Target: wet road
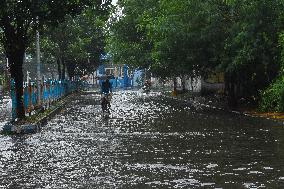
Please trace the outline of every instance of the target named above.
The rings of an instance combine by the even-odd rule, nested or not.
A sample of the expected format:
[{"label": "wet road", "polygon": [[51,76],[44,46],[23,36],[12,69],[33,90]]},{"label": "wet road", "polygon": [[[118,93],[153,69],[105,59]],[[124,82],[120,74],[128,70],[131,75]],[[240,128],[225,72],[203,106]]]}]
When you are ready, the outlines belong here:
[{"label": "wet road", "polygon": [[0,91],[0,128],[7,122],[11,119],[11,115],[12,103],[10,97],[8,95],[4,94]]},{"label": "wet road", "polygon": [[152,93],[148,95],[133,91],[115,93],[112,103],[112,111],[110,119],[103,119],[100,112],[99,97],[96,93],[83,94],[74,98],[62,112],[49,121],[40,133],[18,137],[0,136],[0,188],[158,188],[284,188],[284,128],[282,124],[254,118],[250,118],[235,114],[195,107],[161,96],[157,93]]}]

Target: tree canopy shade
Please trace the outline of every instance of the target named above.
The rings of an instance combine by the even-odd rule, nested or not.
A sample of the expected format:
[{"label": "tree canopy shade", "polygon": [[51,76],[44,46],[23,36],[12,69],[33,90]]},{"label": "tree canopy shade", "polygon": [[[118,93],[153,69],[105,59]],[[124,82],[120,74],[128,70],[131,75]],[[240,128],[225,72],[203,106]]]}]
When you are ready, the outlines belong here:
[{"label": "tree canopy shade", "polygon": [[119,0],[118,5],[121,12],[119,19],[113,20],[110,35],[108,47],[115,62],[132,64],[136,66],[148,66],[155,75],[161,77],[180,77],[184,75],[199,75],[205,77],[216,70],[224,72],[225,76],[226,91],[232,105],[238,98],[257,99],[260,91],[268,86],[275,78],[279,72],[280,66],[281,49],[279,47],[279,33],[283,33],[283,0],[244,0],[240,1],[230,0],[206,0],[202,1],[192,0],[162,0],[156,1],[148,0],[144,1],[128,0]]},{"label": "tree canopy shade", "polygon": [[151,54],[152,45],[151,41],[147,37],[147,31],[145,26],[142,22],[146,10],[152,11],[154,15],[158,1],[154,0],[136,1],[126,0],[122,0],[118,1],[119,11],[122,11],[121,14],[115,14],[110,20],[110,27],[108,42],[108,50],[111,54],[113,62],[121,64],[127,64],[142,68],[149,67],[152,61]]},{"label": "tree canopy shade", "polygon": [[104,52],[106,32],[104,31],[107,20],[108,20],[111,8],[112,8],[111,1],[109,1],[109,4],[105,4],[99,8],[100,11],[91,7],[86,9],[80,14],[75,17],[68,16],[64,22],[59,24],[56,28],[52,27],[47,28],[44,36],[46,40],[43,41],[47,42],[42,47],[42,51],[53,56],[57,61],[58,68],[59,78],[64,79],[65,75],[65,68],[67,68],[67,72],[70,79],[76,75],[90,74],[94,72],[98,65],[102,63],[101,55],[106,53]]},{"label": "tree canopy shade", "polygon": [[280,50],[278,40],[278,35],[281,30],[283,30],[283,25],[280,21],[280,15],[282,14],[281,1],[267,0],[254,0],[252,1],[232,2],[230,7],[231,11],[230,17],[231,23],[228,28],[229,34],[225,42],[222,64],[225,72],[226,85],[229,96],[232,98],[231,103],[236,104],[235,100],[242,97],[258,100],[260,90],[266,88],[275,78],[279,72],[280,68]]},{"label": "tree canopy shade", "polygon": [[208,1],[163,0],[159,1],[148,0],[146,1],[122,0],[117,4],[121,7],[122,13],[118,20],[113,20],[111,27],[109,42],[109,48],[115,62],[132,64],[136,66],[145,67],[149,67],[153,73],[161,77],[167,77],[180,76],[186,74],[201,74],[206,75],[217,63],[220,58],[215,52],[221,49],[224,38],[224,24],[220,14],[218,14],[219,8],[227,7],[225,3],[221,1],[219,3]]},{"label": "tree canopy shade", "polygon": [[76,15],[89,6],[93,6],[98,7],[102,5],[104,1],[100,0],[62,0],[58,1],[52,0],[2,0],[0,3],[0,18],[1,38],[2,43],[3,43],[6,55],[9,61],[11,76],[15,81],[17,106],[17,118],[24,118],[23,95],[23,74],[22,69],[24,54],[29,43],[33,38],[36,29],[39,29],[46,25],[56,25],[59,23],[64,21],[66,15]]}]

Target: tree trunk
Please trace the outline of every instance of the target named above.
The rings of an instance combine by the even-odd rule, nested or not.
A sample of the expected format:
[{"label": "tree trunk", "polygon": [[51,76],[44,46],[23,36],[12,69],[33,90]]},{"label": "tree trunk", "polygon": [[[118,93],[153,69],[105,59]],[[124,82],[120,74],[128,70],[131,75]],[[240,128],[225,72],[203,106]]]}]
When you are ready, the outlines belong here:
[{"label": "tree trunk", "polygon": [[186,77],[184,74],[181,78],[182,87],[182,91],[185,92],[186,90]]},{"label": "tree trunk", "polygon": [[58,76],[59,81],[61,78],[61,58],[57,58],[57,62]]},{"label": "tree trunk", "polygon": [[61,78],[61,80],[65,80],[66,67],[66,63],[63,57],[62,60],[62,70],[61,75],[62,73]]},{"label": "tree trunk", "polygon": [[176,77],[173,78],[174,86],[174,93],[178,92],[177,91],[177,82]]},{"label": "tree trunk", "polygon": [[23,73],[22,69],[23,63],[24,54],[25,50],[23,49],[17,49],[19,50],[12,49],[14,50],[9,52],[11,52],[8,56],[10,68],[11,76],[11,78],[13,78],[15,82],[15,87],[16,107],[16,112],[17,118],[22,119],[25,117],[24,105],[23,98]]},{"label": "tree trunk", "polygon": [[228,106],[233,109],[237,108],[236,92],[235,87],[236,86],[233,78],[235,77],[231,74],[233,73],[227,73],[225,76],[225,90],[228,97]]},{"label": "tree trunk", "polygon": [[194,81],[194,77],[192,76],[190,77],[191,81],[191,88],[192,92],[194,92],[193,81]]},{"label": "tree trunk", "polygon": [[10,81],[9,83],[10,78],[9,80],[8,68],[6,66],[5,68],[5,73],[4,84],[3,88],[4,86],[4,92],[8,92],[10,87],[9,88],[10,85]]},{"label": "tree trunk", "polygon": [[68,76],[71,81],[72,77],[73,79],[75,75],[75,67],[76,67],[74,62],[69,61],[67,62],[65,61],[66,68]]},{"label": "tree trunk", "polygon": [[6,16],[5,16],[0,20],[2,21],[1,26],[3,26],[2,29],[3,32],[1,36],[1,39],[3,43],[5,51],[5,53],[9,61],[9,65],[10,69],[11,77],[15,82],[15,87],[16,109],[16,114],[17,118],[22,119],[25,117],[24,105],[23,98],[23,70],[22,70],[24,55],[26,49],[27,41],[27,33],[24,33],[27,31],[23,24],[24,24],[23,20],[17,20],[13,22],[17,22],[17,26],[15,26],[11,24],[12,22],[10,17]]},{"label": "tree trunk", "polygon": [[233,108],[231,109],[237,108],[236,92],[236,84],[232,82],[229,83],[228,92],[228,99],[229,107]]}]

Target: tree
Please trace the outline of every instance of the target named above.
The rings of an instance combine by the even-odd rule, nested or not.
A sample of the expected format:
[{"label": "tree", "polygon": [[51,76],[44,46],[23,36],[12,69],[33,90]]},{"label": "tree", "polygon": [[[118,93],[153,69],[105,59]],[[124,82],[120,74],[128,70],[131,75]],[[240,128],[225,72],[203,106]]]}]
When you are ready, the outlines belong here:
[{"label": "tree", "polygon": [[226,90],[229,97],[229,101],[232,106],[237,106],[237,99],[244,98],[257,102],[260,90],[266,88],[275,78],[279,72],[280,50],[278,46],[278,33],[281,26],[278,18],[281,11],[279,1],[269,0],[256,0],[252,1],[234,1],[230,2],[231,15],[230,13],[231,24],[229,31],[230,34],[227,38],[225,43],[222,63],[225,73]]},{"label": "tree", "polygon": [[134,67],[149,68],[152,62],[151,53],[152,45],[151,41],[147,37],[147,28],[146,28],[143,20],[146,15],[146,9],[148,15],[151,12],[154,16],[157,8],[158,1],[154,0],[137,1],[133,0],[120,0],[117,7],[116,11],[121,12],[118,14],[114,14],[110,22],[109,29],[110,27],[108,42],[108,50],[112,57],[113,62],[120,64],[126,64],[131,65]]},{"label": "tree", "polygon": [[48,54],[52,54],[57,60],[59,79],[65,79],[65,72],[66,70],[70,79],[76,75],[81,76],[85,74],[93,73],[99,64],[101,64],[101,58],[102,54],[105,54],[104,48],[105,46],[105,35],[106,37],[105,26],[107,21],[109,17],[110,11],[112,7],[111,0],[107,0],[101,7],[97,8],[90,7],[85,10],[79,15],[75,17],[68,16],[64,22],[60,24],[55,28],[53,27],[49,27],[45,35],[46,40],[47,42],[42,50]]},{"label": "tree", "polygon": [[67,14],[76,15],[88,6],[100,6],[103,1],[81,0],[76,1],[68,0],[62,0],[58,1],[50,0],[41,1],[37,0],[4,0],[0,2],[0,26],[2,30],[1,36],[1,40],[4,46],[6,56],[8,57],[11,74],[11,77],[15,80],[17,108],[17,117],[20,119],[25,118],[23,102],[23,74],[22,69],[24,54],[28,45],[33,38],[36,29],[40,29],[45,25],[56,25],[64,20],[64,19]]},{"label": "tree", "polygon": [[174,77],[188,75],[206,75],[219,64],[220,58],[219,53],[224,41],[223,22],[219,9],[227,6],[221,1],[194,1],[172,0],[150,1],[144,2],[129,0],[118,1],[122,11],[121,16],[113,22],[110,34],[109,47],[115,62],[126,63],[139,67],[149,67],[152,72],[159,77]]},{"label": "tree", "polygon": [[213,72],[217,71],[223,71],[225,75],[225,89],[231,106],[235,106],[240,98],[244,98],[248,100],[255,101],[259,100],[259,92],[270,84],[280,72],[280,51],[278,38],[279,33],[283,33],[283,0],[244,0],[240,1],[232,0],[206,0],[202,1],[190,0],[186,1],[182,0],[166,0],[154,1],[148,0],[143,2],[132,0],[120,0],[119,5],[120,17],[112,22],[109,43],[110,50],[115,62],[128,63],[138,66],[142,66],[147,65],[156,76],[163,77],[182,77],[185,75],[206,77]]},{"label": "tree", "polygon": [[96,14],[96,10],[88,9],[80,15],[73,20],[73,24],[69,26],[71,26],[70,31],[75,31],[72,37],[76,40],[68,47],[67,54],[67,65],[69,76],[74,74],[79,75],[88,74],[93,73],[96,69],[102,62],[101,56],[106,54],[105,50],[106,36],[105,27],[108,20],[111,8],[112,8],[111,1],[104,6],[103,10]]}]

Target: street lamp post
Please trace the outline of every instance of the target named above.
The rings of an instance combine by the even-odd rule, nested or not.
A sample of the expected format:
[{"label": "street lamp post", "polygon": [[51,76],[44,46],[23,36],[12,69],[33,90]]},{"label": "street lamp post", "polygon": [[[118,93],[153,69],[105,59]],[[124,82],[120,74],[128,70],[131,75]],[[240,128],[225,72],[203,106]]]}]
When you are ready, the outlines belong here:
[{"label": "street lamp post", "polygon": [[30,82],[30,78],[31,80],[30,76],[30,72],[28,70],[27,73],[27,81],[26,81],[28,85]]},{"label": "street lamp post", "polygon": [[40,52],[39,37],[39,32],[37,29],[36,36],[36,55],[37,71],[37,90],[38,96],[37,94],[38,105],[42,104],[41,103],[41,71],[40,56]]},{"label": "street lamp post", "polygon": [[10,87],[9,72],[9,62],[8,58],[6,58],[6,62],[5,75],[5,88],[6,92],[9,91]]}]

